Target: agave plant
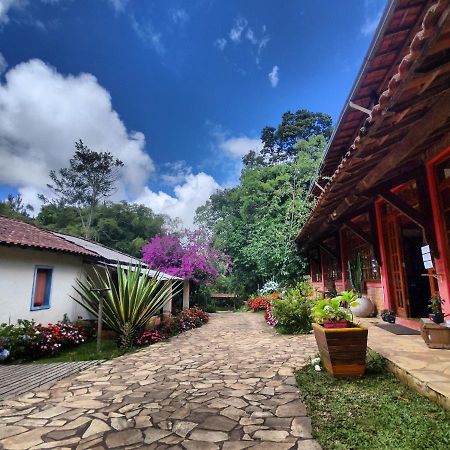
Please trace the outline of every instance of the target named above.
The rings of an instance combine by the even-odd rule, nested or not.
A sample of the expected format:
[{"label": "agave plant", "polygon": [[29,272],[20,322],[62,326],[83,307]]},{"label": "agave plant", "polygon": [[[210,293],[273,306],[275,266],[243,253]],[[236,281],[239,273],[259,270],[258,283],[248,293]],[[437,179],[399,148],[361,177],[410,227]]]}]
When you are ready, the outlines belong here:
[{"label": "agave plant", "polygon": [[172,280],[163,280],[159,271],[150,278],[143,266],[130,266],[125,268],[118,264],[116,269],[117,273],[117,284],[113,280],[112,269],[106,266],[104,270],[100,271],[94,267],[95,277],[88,276],[83,280],[77,279],[77,287],[74,287],[80,298],[71,297],[77,302],[98,318],[100,300],[103,296],[103,322],[112,330],[119,334],[120,341],[119,345],[123,348],[131,347],[138,331],[144,327],[147,321],[169,302],[181,289],[181,284],[177,283],[172,286]]}]

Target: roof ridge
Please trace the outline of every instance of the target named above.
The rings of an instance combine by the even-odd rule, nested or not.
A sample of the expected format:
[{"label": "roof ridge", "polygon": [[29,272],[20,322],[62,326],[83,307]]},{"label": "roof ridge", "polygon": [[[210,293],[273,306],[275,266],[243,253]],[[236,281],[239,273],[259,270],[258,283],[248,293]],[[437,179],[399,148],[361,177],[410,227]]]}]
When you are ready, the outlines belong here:
[{"label": "roof ridge", "polygon": [[[128,254],[120,250],[114,249],[116,248],[109,247],[101,243],[84,237],[78,236],[72,234],[60,232],[61,231],[51,230],[50,232],[54,234],[69,236],[75,238],[87,241],[88,242],[102,247],[111,251],[113,251],[121,254],[129,258],[135,259],[145,264],[142,260],[134,256]],[[96,253],[101,257],[103,258],[99,253],[94,250],[89,250]],[[73,242],[63,237],[61,238],[65,240],[71,242]]]}]

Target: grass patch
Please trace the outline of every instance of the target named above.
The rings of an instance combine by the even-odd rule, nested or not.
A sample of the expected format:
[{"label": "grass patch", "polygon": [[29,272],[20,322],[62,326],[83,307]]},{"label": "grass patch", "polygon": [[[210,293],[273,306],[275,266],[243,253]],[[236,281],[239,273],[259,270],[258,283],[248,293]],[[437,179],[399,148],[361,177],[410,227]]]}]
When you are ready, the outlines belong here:
[{"label": "grass patch", "polygon": [[[96,346],[97,345],[96,340],[91,340],[73,348],[63,350],[58,354],[54,356],[41,358],[32,363],[48,363],[61,362],[84,361],[104,359],[111,359],[124,354],[126,352],[118,348],[114,340],[103,340],[102,342],[101,351],[97,353]],[[137,349],[133,349],[130,351],[134,351]]]},{"label": "grass patch", "polygon": [[324,371],[318,373],[309,365],[296,373],[297,383],[313,424],[314,436],[324,449],[341,450],[355,449],[380,450],[437,450],[450,448],[450,411],[417,394],[401,383],[383,368],[381,363],[374,358],[374,363],[370,367],[365,377],[353,380],[335,379]]}]

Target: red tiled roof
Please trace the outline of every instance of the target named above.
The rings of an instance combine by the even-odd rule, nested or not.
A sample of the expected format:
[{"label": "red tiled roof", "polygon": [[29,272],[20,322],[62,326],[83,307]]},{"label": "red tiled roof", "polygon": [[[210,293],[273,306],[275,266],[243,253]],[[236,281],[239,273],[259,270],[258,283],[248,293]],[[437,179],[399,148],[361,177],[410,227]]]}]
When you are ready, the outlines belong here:
[{"label": "red tiled roof", "polygon": [[96,257],[98,255],[51,233],[28,223],[2,216],[0,216],[0,245],[6,245],[44,249],[52,251],[62,252]]},{"label": "red tiled roof", "polygon": [[[398,64],[410,50],[409,43],[420,25],[430,0],[396,0],[389,3],[385,12],[385,18],[381,20],[379,29],[374,37],[374,41],[367,54],[353,87],[345,104],[337,125],[329,144],[324,158],[322,162],[319,175],[322,180],[332,176],[339,164],[357,135],[366,117],[364,113],[349,106],[349,101],[365,108],[371,110],[381,94],[386,90]],[[311,188],[316,196],[320,194],[320,189],[315,185]],[[319,185],[324,185],[319,179]]]}]

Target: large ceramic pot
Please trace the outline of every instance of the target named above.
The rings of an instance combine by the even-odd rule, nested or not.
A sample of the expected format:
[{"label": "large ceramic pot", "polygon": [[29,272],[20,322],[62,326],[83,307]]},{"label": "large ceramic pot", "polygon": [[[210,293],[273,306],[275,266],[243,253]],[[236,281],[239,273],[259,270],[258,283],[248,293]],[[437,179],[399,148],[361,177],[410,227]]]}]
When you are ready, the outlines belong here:
[{"label": "large ceramic pot", "polygon": [[374,305],[371,300],[365,297],[360,297],[355,300],[358,304],[358,305],[350,307],[351,311],[354,316],[363,318],[366,317],[370,317],[373,315],[374,309]]},{"label": "large ceramic pot", "polygon": [[319,324],[315,323],[313,325],[314,334],[325,369],[336,377],[358,377],[364,373],[367,348],[367,341],[368,329],[361,327],[339,328],[329,329]]}]

